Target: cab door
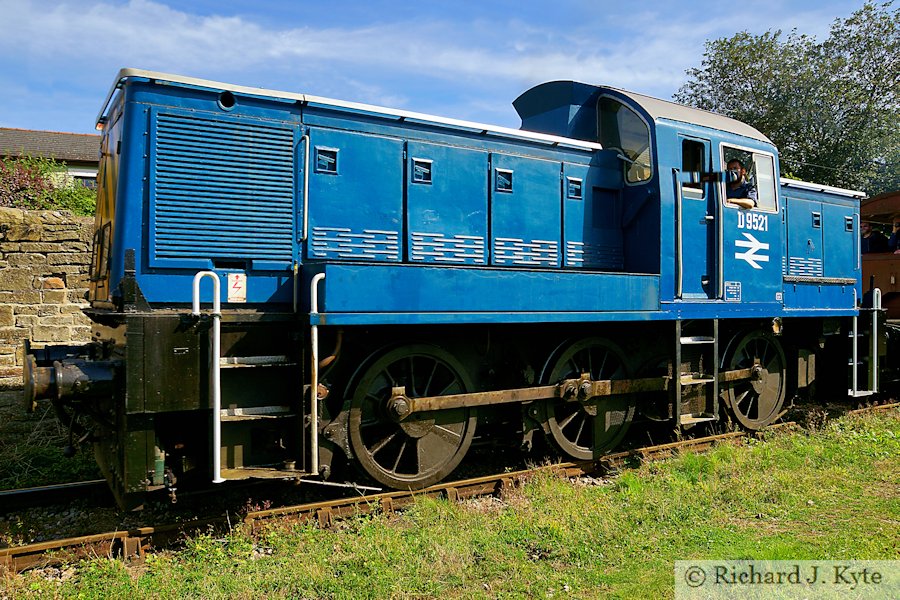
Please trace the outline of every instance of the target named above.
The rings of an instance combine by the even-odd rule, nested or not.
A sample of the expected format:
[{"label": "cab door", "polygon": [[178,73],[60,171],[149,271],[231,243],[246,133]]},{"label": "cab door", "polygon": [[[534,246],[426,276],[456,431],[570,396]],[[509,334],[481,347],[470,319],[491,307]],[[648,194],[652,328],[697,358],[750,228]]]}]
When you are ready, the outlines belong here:
[{"label": "cab door", "polygon": [[717,298],[717,263],[718,255],[716,243],[717,238],[718,208],[712,183],[703,174],[711,171],[711,145],[709,140],[683,136],[679,136],[681,157],[681,170],[677,170],[676,185],[677,238],[680,276],[676,281],[676,296],[686,300],[708,300]]}]

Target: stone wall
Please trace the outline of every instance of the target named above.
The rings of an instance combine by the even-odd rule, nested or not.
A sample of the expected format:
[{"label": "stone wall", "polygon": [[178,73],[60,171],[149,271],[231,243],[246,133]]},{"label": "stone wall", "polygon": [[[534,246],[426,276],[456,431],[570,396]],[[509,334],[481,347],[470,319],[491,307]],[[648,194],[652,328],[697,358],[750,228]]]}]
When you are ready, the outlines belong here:
[{"label": "stone wall", "polygon": [[21,387],[22,358],[20,348],[25,339],[30,339],[36,347],[49,344],[79,343],[90,341],[90,321],[81,313],[86,304],[94,218],[76,217],[63,211],[29,211],[0,207],[0,390]]}]

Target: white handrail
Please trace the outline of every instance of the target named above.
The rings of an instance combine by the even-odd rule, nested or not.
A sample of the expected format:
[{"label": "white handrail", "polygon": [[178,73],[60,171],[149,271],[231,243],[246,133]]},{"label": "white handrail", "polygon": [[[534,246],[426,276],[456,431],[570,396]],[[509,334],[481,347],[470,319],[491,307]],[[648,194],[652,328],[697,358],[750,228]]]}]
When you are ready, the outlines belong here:
[{"label": "white handrail", "polygon": [[859,391],[858,386],[858,316],[859,308],[857,305],[857,298],[856,287],[853,288],[854,300],[854,306],[858,312],[852,316],[852,352],[851,356],[852,362],[852,378],[851,376],[852,386],[851,393],[853,397],[857,396]]},{"label": "white handrail", "polygon": [[317,288],[319,283],[325,279],[325,273],[318,273],[312,279],[310,284],[311,354],[311,410],[310,414],[311,430],[310,440],[311,446],[311,466],[310,470],[314,475],[319,473],[318,439],[318,377],[319,359],[318,336],[318,327],[315,323],[318,316],[318,299]]},{"label": "white handrail", "polygon": [[676,168],[672,168],[672,172],[675,185],[675,204],[676,225],[675,232],[675,245],[676,259],[675,266],[676,270],[675,281],[675,298],[680,300],[683,295],[683,234],[682,230],[683,226],[683,216],[682,212],[683,199],[681,182],[679,178],[680,170]]},{"label": "white handrail", "polygon": [[308,226],[309,220],[308,216],[309,204],[309,168],[310,138],[308,134],[304,134],[301,138],[301,141],[304,145],[303,183],[302,190],[302,202],[303,206],[302,227],[300,241],[306,241],[308,234]]},{"label": "white handrail", "polygon": [[213,281],[213,310],[212,314],[213,324],[211,335],[212,349],[210,355],[211,368],[210,381],[210,392],[213,404],[213,434],[212,447],[213,469],[213,483],[221,483],[225,481],[221,476],[221,387],[220,366],[221,344],[221,318],[220,277],[213,271],[202,271],[194,274],[192,290],[192,316],[200,316],[200,282],[205,277],[211,277]]},{"label": "white handrail", "polygon": [[878,384],[879,369],[878,360],[878,317],[879,313],[882,308],[882,293],[880,288],[874,288],[873,293],[872,330],[872,343],[871,347],[872,357],[872,391],[877,393],[879,389]]}]

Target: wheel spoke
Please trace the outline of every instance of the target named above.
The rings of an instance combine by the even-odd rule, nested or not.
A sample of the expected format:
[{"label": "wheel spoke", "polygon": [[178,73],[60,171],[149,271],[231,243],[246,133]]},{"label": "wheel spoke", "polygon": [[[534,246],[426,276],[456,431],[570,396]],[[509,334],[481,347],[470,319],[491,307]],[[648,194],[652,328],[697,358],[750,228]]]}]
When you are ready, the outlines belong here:
[{"label": "wheel spoke", "polygon": [[762,379],[733,385],[728,392],[731,399],[731,410],[736,420],[745,427],[752,430],[759,429],[769,424],[777,417],[785,398],[785,356],[777,338],[766,332],[753,331],[744,335],[737,344],[728,365],[733,369],[748,368],[757,363],[762,368],[765,375]]},{"label": "wheel spoke", "polygon": [[397,387],[397,380],[392,374],[387,366],[385,366],[383,372],[383,376],[388,380],[389,387]]},{"label": "wheel spoke", "polygon": [[404,452],[407,446],[408,440],[404,439],[401,446],[396,459],[393,466],[389,471],[396,474],[398,468]]},{"label": "wheel spoke", "polygon": [[[635,399],[631,396],[623,396],[621,400],[622,416],[615,422],[606,423],[604,418],[589,415],[582,404],[560,400],[548,401],[546,405],[547,424],[554,441],[561,450],[573,458],[585,460],[593,458],[615,446],[625,434],[634,415]],[[563,380],[586,373],[595,379],[613,379],[627,376],[624,354],[610,342],[601,338],[587,338],[576,342],[556,355],[556,362],[541,377],[545,384],[556,384]]]},{"label": "wheel spoke", "polygon": [[559,426],[560,430],[564,430],[579,414],[580,409],[574,411],[567,417],[560,422],[559,421]]},{"label": "wheel spoke", "polygon": [[459,391],[459,386],[460,382],[454,379],[449,382],[437,395],[438,396],[446,395],[453,391]]},{"label": "wheel spoke", "polygon": [[438,362],[434,360],[432,369],[428,377],[425,387],[423,391],[423,396],[428,396],[434,376],[438,368]]},{"label": "wheel spoke", "polygon": [[407,383],[410,394],[415,397],[417,394],[415,372],[414,357],[410,356],[408,360],[409,365],[408,370],[408,374]]},{"label": "wheel spoke", "polygon": [[374,457],[378,452],[397,437],[399,431],[394,431],[386,437],[377,443],[369,450],[369,454]]},{"label": "wheel spoke", "polygon": [[385,408],[392,388],[403,386],[411,397],[429,396],[439,389],[441,395],[466,392],[473,389],[460,365],[445,351],[430,345],[413,345],[390,350],[370,364],[367,370],[360,376],[350,402],[349,435],[351,448],[360,465],[377,481],[387,486],[402,489],[417,489],[437,482],[446,477],[458,465],[471,443],[476,422],[474,409],[468,408],[428,412],[395,423],[389,416]]},{"label": "wheel spoke", "polygon": [[578,430],[575,436],[572,440],[576,446],[578,446],[585,424],[589,417],[584,417],[580,422]]},{"label": "wheel spoke", "polygon": [[605,373],[605,369],[607,361],[609,357],[609,352],[607,352],[603,354],[603,359],[600,366],[598,373],[598,376],[601,377]]}]

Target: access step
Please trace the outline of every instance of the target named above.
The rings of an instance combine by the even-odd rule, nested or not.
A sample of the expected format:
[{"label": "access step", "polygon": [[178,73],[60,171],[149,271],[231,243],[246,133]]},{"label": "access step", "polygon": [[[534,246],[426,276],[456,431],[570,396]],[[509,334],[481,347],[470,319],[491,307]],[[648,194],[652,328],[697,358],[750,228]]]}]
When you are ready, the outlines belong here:
[{"label": "access step", "polygon": [[220,421],[225,422],[248,421],[254,420],[287,418],[296,416],[289,406],[259,406],[257,407],[231,407],[220,410]]},{"label": "access step", "polygon": [[710,374],[702,374],[686,373],[681,375],[680,380],[682,386],[712,383],[717,380]]},{"label": "access step", "polygon": [[699,423],[708,422],[717,420],[716,417],[703,414],[698,415],[688,414],[681,414],[680,417],[680,425],[691,425]]},{"label": "access step", "polygon": [[680,344],[685,345],[712,344],[715,343],[715,336],[709,336],[696,335],[692,336],[680,336]]},{"label": "access step", "polygon": [[236,357],[224,357],[220,358],[220,368],[236,368],[293,366],[297,364],[290,357],[281,355],[275,356],[258,356]]},{"label": "access step", "polygon": [[232,468],[225,468],[221,469],[221,476],[227,480],[241,480],[253,478],[258,479],[278,479],[293,478],[309,474],[299,470],[290,470],[283,467],[249,466],[250,467]]}]

